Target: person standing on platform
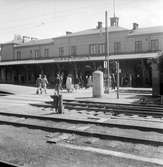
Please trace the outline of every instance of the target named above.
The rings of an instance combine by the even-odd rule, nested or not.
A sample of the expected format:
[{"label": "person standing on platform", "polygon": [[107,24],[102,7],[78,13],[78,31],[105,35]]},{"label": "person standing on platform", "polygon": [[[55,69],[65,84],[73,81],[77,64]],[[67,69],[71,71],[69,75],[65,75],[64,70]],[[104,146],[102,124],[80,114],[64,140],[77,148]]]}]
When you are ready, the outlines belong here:
[{"label": "person standing on platform", "polygon": [[80,88],[83,88],[84,86],[84,82],[82,76],[82,74],[80,74],[79,77],[79,84]]},{"label": "person standing on platform", "polygon": [[61,91],[63,89],[62,85],[63,87],[63,83],[64,73],[61,73],[60,76],[60,80],[59,78],[60,82],[59,80],[59,87]]},{"label": "person standing on platform", "polygon": [[91,74],[87,79],[87,88],[88,88],[93,86],[92,78]]},{"label": "person standing on platform", "polygon": [[42,94],[42,78],[40,73],[39,76],[36,81],[37,91],[36,89],[36,94]]},{"label": "person standing on platform", "polygon": [[42,89],[44,90],[45,94],[47,94],[47,90],[46,92],[48,81],[46,75],[44,75],[42,79]]},{"label": "person standing on platform", "polygon": [[63,79],[63,75],[62,75],[59,73],[57,73],[56,79],[55,88],[57,92],[58,96],[60,94],[60,90],[62,86],[61,86]]},{"label": "person standing on platform", "polygon": [[112,73],[111,76],[111,83],[112,89],[115,89],[116,83],[116,81],[114,73]]},{"label": "person standing on platform", "polygon": [[66,82],[66,88],[69,93],[72,89],[72,76],[71,78],[70,73],[67,77]]}]

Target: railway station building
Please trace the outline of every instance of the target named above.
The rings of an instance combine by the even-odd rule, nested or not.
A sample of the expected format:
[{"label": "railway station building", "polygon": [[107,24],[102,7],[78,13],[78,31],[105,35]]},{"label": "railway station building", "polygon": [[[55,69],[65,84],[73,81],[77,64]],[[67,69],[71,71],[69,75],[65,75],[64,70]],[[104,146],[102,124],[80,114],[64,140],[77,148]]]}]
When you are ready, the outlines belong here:
[{"label": "railway station building", "polygon": [[109,57],[106,57],[105,40],[106,33],[101,21],[93,28],[74,33],[70,32],[66,32],[66,34],[62,36],[53,38],[37,40],[31,40],[27,42],[21,41],[13,41],[6,43],[2,43],[0,46],[0,53],[1,57],[0,62],[0,82],[3,83],[30,84],[34,84],[39,73],[46,74],[50,83],[55,85],[56,73],[64,73],[63,85],[64,85],[68,74],[71,74],[73,79],[73,83],[77,85],[79,77],[86,83],[86,78],[96,70],[100,70],[105,73],[106,70],[104,65],[107,58],[109,58],[110,64],[110,73],[116,73],[115,65],[115,61],[119,60],[120,66],[120,86],[141,87],[153,87],[153,95],[160,95],[160,85],[162,73],[162,66],[163,34],[163,26],[154,27],[140,28],[137,23],[133,23],[132,29],[123,28],[119,26],[119,17],[112,17],[110,20],[110,26],[108,27],[109,45]]}]

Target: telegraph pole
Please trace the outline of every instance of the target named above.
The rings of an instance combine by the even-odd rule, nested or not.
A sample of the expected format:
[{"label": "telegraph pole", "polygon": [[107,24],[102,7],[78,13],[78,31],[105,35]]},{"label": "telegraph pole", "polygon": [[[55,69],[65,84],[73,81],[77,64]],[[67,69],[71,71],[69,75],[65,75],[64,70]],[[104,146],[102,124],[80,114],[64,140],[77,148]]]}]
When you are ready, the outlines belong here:
[{"label": "telegraph pole", "polygon": [[119,99],[119,60],[116,61],[116,65],[117,79],[117,99]]},{"label": "telegraph pole", "polygon": [[110,78],[109,63],[109,42],[108,38],[109,40],[108,27],[108,18],[107,14],[108,16],[107,11],[105,11],[105,51],[106,55],[105,59],[107,62],[107,90],[109,95],[110,82]]}]

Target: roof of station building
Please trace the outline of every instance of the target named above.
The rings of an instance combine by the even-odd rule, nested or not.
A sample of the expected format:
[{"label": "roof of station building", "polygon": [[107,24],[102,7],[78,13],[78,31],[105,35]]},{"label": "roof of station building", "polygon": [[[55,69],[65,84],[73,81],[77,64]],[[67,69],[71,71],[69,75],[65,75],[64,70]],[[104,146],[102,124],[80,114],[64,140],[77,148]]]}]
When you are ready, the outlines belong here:
[{"label": "roof of station building", "polygon": [[28,46],[37,45],[42,45],[52,43],[54,42],[53,38],[47,38],[49,39],[44,39],[34,40],[28,41],[30,42],[25,42],[15,46],[16,47]]},{"label": "roof of station building", "polygon": [[[61,36],[52,38],[44,39],[30,40],[32,41],[21,43],[23,42],[13,41],[11,41],[3,44],[16,44],[15,47],[31,46],[36,45],[44,45],[48,44],[53,43],[55,39],[70,37],[80,36],[85,35],[91,35],[100,33],[104,33],[105,32],[105,28],[103,26],[102,28],[98,28],[88,29],[82,31],[71,33],[70,33],[66,35]],[[163,33],[163,26],[159,26],[143,28],[139,28],[135,30],[129,30],[129,29],[117,26],[110,26],[112,27],[108,27],[108,32],[116,32],[127,31],[129,32],[128,35],[130,37],[137,35],[153,34],[158,33]]]},{"label": "roof of station building", "polygon": [[[89,29],[77,32],[69,34],[67,35],[72,36],[85,35],[92,34],[96,34],[101,32],[105,32],[105,28],[103,27],[101,28],[97,28]],[[114,32],[128,30],[128,29],[122,27],[116,26],[111,26],[113,27],[108,27],[108,31],[110,32]]]},{"label": "roof of station building", "polygon": [[16,40],[12,40],[12,41],[5,42],[0,44],[0,45],[11,44],[21,44],[22,42]]},{"label": "roof of station building", "polygon": [[153,27],[149,27],[143,28],[139,28],[135,30],[131,30],[129,33],[129,36],[142,35],[148,34],[163,33],[163,26],[157,26]]},{"label": "roof of station building", "polygon": [[[36,40],[32,40],[28,42],[22,43],[15,46],[16,47],[30,46],[35,45],[41,45],[46,44],[53,43],[55,39],[62,38],[77,36],[88,35],[101,33],[105,32],[105,28],[95,28],[93,29],[89,29],[77,32],[76,32],[66,35],[53,38],[44,39]],[[116,32],[121,31],[128,30],[128,29],[120,27],[108,27],[108,31],[111,32]]]}]

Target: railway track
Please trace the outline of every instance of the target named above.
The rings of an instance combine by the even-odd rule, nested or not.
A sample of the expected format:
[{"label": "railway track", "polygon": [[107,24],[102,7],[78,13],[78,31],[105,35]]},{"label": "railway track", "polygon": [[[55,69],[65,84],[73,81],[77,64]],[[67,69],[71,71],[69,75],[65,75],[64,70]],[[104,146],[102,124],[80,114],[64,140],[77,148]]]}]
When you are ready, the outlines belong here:
[{"label": "railway track", "polygon": [[162,118],[163,116],[163,106],[155,105],[145,105],[127,104],[121,104],[98,102],[92,102],[80,100],[64,100],[64,107],[67,109],[83,110],[94,111],[100,111],[106,113],[106,112],[110,112],[114,115],[123,114],[133,115],[146,116],[150,116]]},{"label": "railway track", "polygon": [[87,104],[97,104],[97,106],[102,105],[108,105],[114,107],[112,106],[116,107],[120,106],[118,107],[126,107],[126,104],[128,108],[132,107],[140,108],[143,109],[141,108],[146,109],[151,109],[149,108],[153,109],[151,108],[156,109],[162,109],[163,111],[163,105],[153,104],[131,104],[117,103],[101,102],[87,101],[83,100],[69,99],[64,99],[64,102],[74,102],[82,104],[86,103]]},{"label": "railway track", "polygon": [[[142,144],[148,146],[155,146],[152,148],[156,148],[159,146],[163,146],[163,124],[162,115],[163,107],[154,105],[149,106],[129,105],[118,104],[108,103],[91,102],[74,100],[64,100],[64,104],[65,108],[74,110],[72,112],[76,112],[75,110],[96,111],[95,113],[99,111],[105,113],[109,112],[114,115],[110,116],[106,116],[104,123],[102,119],[92,120],[87,119],[87,120],[67,118],[63,118],[63,117],[59,115],[55,115],[55,117],[35,115],[22,114],[14,113],[0,112],[0,125],[6,125],[13,126],[22,128],[25,127],[31,129],[36,129],[54,133],[58,133],[55,135],[60,137],[58,141],[54,136],[54,141],[56,140],[57,143],[62,145],[62,137],[65,133],[71,140],[71,135],[75,136],[77,140],[81,138],[90,138],[94,137],[101,141],[100,139],[108,140],[108,142],[113,141],[118,141],[130,143],[137,144]],[[131,119],[122,118],[115,115],[122,114],[146,116],[158,117],[160,119],[152,119],[142,120],[138,117],[136,121],[135,118],[129,117]],[[145,161],[149,162],[150,157]],[[51,107],[51,104],[47,104],[47,106]],[[3,164],[0,162],[0,166],[3,166]],[[138,113],[134,111],[139,110]],[[48,138],[47,141],[52,139]],[[151,134],[155,134],[152,137]],[[74,148],[76,146],[70,146]],[[101,148],[105,148],[103,145]],[[68,137],[66,140],[69,141]],[[14,167],[19,167],[15,165]],[[62,146],[65,147],[65,144]],[[80,146],[80,140],[79,143]]]},{"label": "railway track", "polygon": [[[132,122],[128,123],[124,121],[123,122],[119,122],[114,120],[109,120],[106,122],[102,122],[83,120],[68,119],[64,118],[59,118],[31,115],[24,114],[4,113],[0,112],[0,124],[12,125],[13,126],[30,128],[31,129],[38,129],[50,132],[55,132],[72,134],[89,137],[96,137],[101,139],[112,140],[135,143],[139,143],[148,145],[161,146],[163,145],[163,128],[160,123],[159,125],[149,124],[134,123]],[[152,138],[148,133],[149,131],[152,132],[156,133],[157,137]],[[132,134],[129,133],[132,131]]]}]

